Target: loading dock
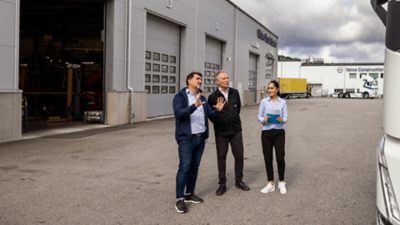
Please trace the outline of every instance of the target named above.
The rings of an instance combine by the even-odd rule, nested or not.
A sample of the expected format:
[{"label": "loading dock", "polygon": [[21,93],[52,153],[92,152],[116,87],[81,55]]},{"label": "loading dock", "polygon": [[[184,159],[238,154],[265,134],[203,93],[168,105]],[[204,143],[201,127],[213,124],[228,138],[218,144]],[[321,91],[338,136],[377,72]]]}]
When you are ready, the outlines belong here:
[{"label": "loading dock", "polygon": [[29,123],[38,127],[46,127],[47,123],[56,122],[82,121],[84,117],[84,112],[92,110],[103,111],[104,99],[103,53],[104,45],[103,37],[104,31],[104,0],[45,0],[35,1],[21,0],[20,11],[20,60],[19,87],[23,92],[23,97],[27,104],[27,113],[23,115],[27,128]]}]

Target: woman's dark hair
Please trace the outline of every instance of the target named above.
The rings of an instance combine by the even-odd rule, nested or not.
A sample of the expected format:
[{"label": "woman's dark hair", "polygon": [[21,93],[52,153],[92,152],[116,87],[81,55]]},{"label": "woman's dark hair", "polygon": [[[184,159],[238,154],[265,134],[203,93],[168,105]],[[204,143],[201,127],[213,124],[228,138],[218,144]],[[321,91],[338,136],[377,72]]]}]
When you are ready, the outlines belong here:
[{"label": "woman's dark hair", "polygon": [[194,77],[194,75],[200,75],[198,76],[202,77],[202,74],[200,72],[196,72],[194,71],[190,73],[189,73],[186,78],[186,84],[188,87],[188,81]]},{"label": "woman's dark hair", "polygon": [[[275,80],[271,80],[268,84],[273,84],[275,88],[276,87],[278,89],[280,89],[280,87],[279,82]],[[279,97],[280,95],[280,90],[279,90],[277,94]]]}]

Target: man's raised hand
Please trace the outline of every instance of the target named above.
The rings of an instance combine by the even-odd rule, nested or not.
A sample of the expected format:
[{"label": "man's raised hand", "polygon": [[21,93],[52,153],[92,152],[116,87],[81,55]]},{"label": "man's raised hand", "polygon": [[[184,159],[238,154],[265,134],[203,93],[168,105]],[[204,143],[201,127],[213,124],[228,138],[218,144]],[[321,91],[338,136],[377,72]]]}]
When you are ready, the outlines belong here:
[{"label": "man's raised hand", "polygon": [[212,106],[218,111],[221,111],[223,108],[226,102],[224,98],[222,97],[218,97],[216,105]]}]

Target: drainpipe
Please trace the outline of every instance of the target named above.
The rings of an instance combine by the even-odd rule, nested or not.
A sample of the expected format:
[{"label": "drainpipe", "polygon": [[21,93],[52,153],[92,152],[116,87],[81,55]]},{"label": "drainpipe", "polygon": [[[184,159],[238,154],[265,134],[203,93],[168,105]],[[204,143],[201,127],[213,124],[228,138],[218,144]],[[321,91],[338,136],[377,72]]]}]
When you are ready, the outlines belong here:
[{"label": "drainpipe", "polygon": [[130,97],[129,116],[129,122],[131,125],[134,121],[134,119],[135,115],[133,109],[134,101],[133,96],[134,92],[132,87],[130,85],[130,76],[131,68],[130,64],[131,54],[130,55],[131,49],[131,27],[130,29],[132,12],[131,7],[131,0],[127,0],[127,14],[126,27],[127,31],[126,42],[126,52],[125,50],[126,57],[125,55],[126,61],[126,69],[125,67],[126,73],[126,86],[130,93]]},{"label": "drainpipe", "polygon": [[198,42],[197,44],[198,36],[198,4],[198,0],[196,0],[195,3],[195,19],[194,36],[195,34],[194,39],[194,68],[197,72],[197,57],[198,51],[197,53],[197,48]]},{"label": "drainpipe", "polygon": [[238,9],[235,5],[234,17],[235,23],[234,33],[235,31],[234,38],[234,60],[233,65],[234,63],[233,72],[233,76],[234,74],[233,81],[233,87],[237,88],[237,61],[238,41],[238,18],[237,11],[238,13]]},{"label": "drainpipe", "polygon": [[20,65],[19,58],[19,46],[20,28],[20,1],[18,0],[16,1],[15,2],[15,39],[14,37],[15,43],[15,65],[14,84],[14,90],[18,90],[19,88],[19,84],[18,86],[19,80],[19,69]]}]

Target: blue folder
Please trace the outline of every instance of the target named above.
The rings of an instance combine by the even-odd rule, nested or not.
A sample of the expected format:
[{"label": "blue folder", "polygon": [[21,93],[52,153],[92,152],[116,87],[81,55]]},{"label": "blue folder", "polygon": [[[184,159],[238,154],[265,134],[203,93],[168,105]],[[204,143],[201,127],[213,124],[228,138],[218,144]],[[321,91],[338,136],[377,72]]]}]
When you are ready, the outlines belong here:
[{"label": "blue folder", "polygon": [[267,114],[268,118],[269,117],[268,119],[268,123],[273,124],[282,124],[276,119],[279,119],[277,118],[281,116],[278,114]]}]

